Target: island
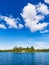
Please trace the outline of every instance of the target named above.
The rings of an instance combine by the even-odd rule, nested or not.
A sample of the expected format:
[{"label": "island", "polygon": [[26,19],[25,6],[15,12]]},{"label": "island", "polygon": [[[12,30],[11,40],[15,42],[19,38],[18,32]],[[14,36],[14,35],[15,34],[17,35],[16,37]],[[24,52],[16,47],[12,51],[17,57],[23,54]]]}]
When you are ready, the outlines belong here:
[{"label": "island", "polygon": [[27,53],[38,52],[49,52],[49,49],[34,49],[34,47],[32,46],[30,47],[23,48],[21,47],[15,47],[12,49],[4,50],[0,50],[0,52],[10,52],[21,53]]}]

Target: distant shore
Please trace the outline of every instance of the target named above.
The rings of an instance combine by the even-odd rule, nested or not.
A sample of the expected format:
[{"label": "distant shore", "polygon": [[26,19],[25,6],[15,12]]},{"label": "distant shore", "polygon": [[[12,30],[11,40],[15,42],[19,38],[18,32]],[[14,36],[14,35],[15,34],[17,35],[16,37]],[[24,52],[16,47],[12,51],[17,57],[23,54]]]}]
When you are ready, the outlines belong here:
[{"label": "distant shore", "polygon": [[34,47],[32,46],[30,47],[25,48],[19,47],[14,47],[13,49],[5,50],[0,50],[0,52],[10,52],[21,53],[27,53],[38,52],[49,52],[49,49],[34,49]]}]

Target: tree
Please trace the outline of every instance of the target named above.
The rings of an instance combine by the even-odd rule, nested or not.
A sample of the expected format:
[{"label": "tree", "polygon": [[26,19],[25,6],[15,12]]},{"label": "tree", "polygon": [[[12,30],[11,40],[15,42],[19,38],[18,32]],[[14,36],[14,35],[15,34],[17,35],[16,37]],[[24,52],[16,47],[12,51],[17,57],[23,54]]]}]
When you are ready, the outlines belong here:
[{"label": "tree", "polygon": [[31,48],[31,52],[34,51],[34,47],[32,45]]}]

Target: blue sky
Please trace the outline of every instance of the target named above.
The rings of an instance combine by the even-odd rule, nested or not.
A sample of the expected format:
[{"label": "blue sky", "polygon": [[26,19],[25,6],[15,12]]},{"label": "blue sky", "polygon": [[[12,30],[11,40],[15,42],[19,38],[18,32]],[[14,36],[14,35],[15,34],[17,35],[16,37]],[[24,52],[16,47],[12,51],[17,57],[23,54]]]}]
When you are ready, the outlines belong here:
[{"label": "blue sky", "polygon": [[29,47],[33,45],[35,49],[49,48],[49,0],[0,0],[0,49],[9,49],[15,47],[15,46],[20,47],[27,47],[28,46]]}]

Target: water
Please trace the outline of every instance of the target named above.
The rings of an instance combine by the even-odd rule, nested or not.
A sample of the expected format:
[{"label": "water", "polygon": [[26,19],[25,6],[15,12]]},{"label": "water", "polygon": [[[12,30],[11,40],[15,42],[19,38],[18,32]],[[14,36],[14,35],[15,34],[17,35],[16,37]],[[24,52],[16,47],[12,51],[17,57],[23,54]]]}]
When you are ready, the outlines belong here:
[{"label": "water", "polygon": [[4,52],[0,52],[0,65],[49,65],[49,52],[41,52],[29,53],[14,53]]}]

